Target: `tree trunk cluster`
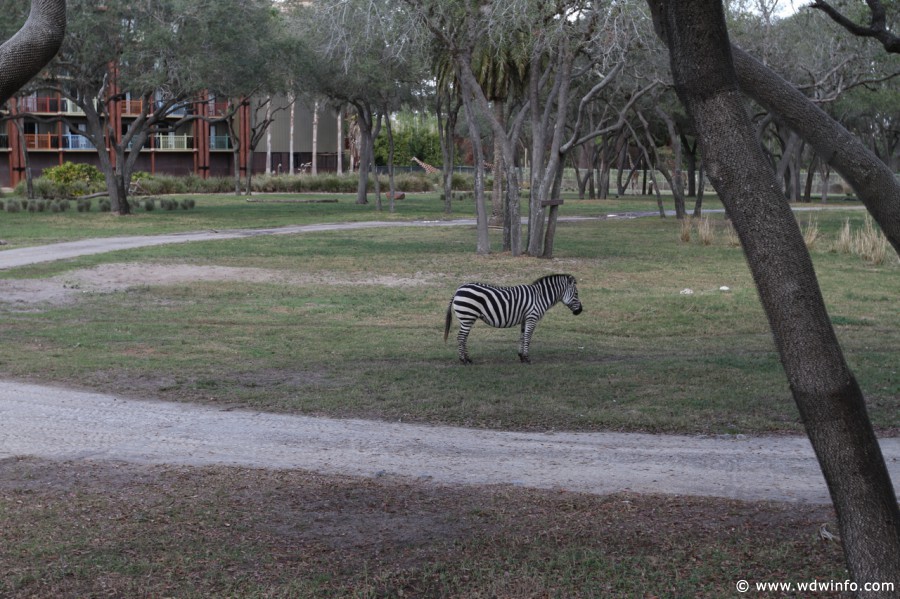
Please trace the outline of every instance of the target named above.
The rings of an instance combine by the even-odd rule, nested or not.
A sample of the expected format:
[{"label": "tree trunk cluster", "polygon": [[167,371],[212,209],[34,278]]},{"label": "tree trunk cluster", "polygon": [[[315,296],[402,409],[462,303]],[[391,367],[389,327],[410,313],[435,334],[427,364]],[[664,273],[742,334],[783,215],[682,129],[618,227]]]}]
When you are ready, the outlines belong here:
[{"label": "tree trunk cluster", "polygon": [[[696,129],[708,176],[723,202],[739,236],[796,403],[829,488],[838,517],[845,555],[851,577],[861,585],[867,582],[900,581],[900,511],[881,451],[866,411],[864,397],[843,356],[828,315],[808,251],[772,165],[762,149],[738,88],[743,58],[733,61],[721,2],[649,0],[658,32],[668,46],[676,91]],[[900,207],[896,195],[882,202],[888,211]],[[769,74],[752,89],[758,90],[775,85]],[[772,111],[783,117],[787,108],[777,101],[771,104]],[[814,115],[808,124],[814,129],[827,126]],[[860,596],[893,596],[895,591],[875,593],[860,592]]]}]

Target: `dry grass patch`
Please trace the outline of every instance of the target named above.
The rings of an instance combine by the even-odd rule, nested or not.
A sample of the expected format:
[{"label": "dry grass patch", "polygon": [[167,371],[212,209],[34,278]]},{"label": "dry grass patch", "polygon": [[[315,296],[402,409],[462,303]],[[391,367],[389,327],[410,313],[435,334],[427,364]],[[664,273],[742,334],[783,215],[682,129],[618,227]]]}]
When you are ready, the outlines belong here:
[{"label": "dry grass patch", "polygon": [[120,464],[7,459],[0,461],[0,564],[5,574],[0,583],[0,595],[13,599],[37,597],[401,597],[731,597],[735,581],[844,579],[840,543],[822,541],[817,532],[824,523],[835,529],[829,507],[665,496],[614,495],[606,497],[508,487],[446,487],[411,481],[326,476],[307,473],[226,468],[200,469]]}]

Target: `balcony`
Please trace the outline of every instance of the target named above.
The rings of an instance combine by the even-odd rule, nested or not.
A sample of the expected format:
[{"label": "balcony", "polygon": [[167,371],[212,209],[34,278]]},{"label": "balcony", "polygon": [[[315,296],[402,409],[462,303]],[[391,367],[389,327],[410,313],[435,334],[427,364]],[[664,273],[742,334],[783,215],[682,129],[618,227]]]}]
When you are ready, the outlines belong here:
[{"label": "balcony", "polygon": [[49,134],[25,134],[25,147],[29,150],[54,150],[59,149],[59,135],[57,134],[47,133]]},{"label": "balcony", "polygon": [[43,134],[25,134],[25,149],[32,150],[95,150],[95,148],[88,138],[82,135],[68,134],[45,133]]},{"label": "balcony", "polygon": [[184,151],[193,149],[193,136],[185,135],[174,135],[164,134],[155,136],[155,149],[169,151]]},{"label": "balcony", "polygon": [[208,106],[209,114],[213,116],[220,116],[225,115],[228,111],[229,106],[229,102],[225,101],[210,101]]},{"label": "balcony", "polygon": [[85,115],[84,111],[74,102],[68,99],[62,98],[60,105],[60,112],[67,114]]},{"label": "balcony", "polygon": [[232,145],[230,136],[226,135],[215,136],[210,136],[210,142],[209,144],[210,150],[233,150],[233,145]]},{"label": "balcony", "polygon": [[0,134],[0,150],[5,150],[9,149],[9,138],[7,134]]},{"label": "balcony", "polygon": [[[187,106],[181,105],[169,111],[166,116],[172,118],[172,117],[176,118],[186,116],[189,112]],[[161,101],[157,101],[157,107],[161,107],[165,103]]]},{"label": "balcony", "polygon": [[139,115],[143,113],[144,102],[140,99],[136,100],[125,99],[121,101],[122,115]]},{"label": "balcony", "polygon": [[20,111],[34,113],[46,113],[55,114],[60,112],[61,99],[54,97],[26,96],[18,99],[18,106]]},{"label": "balcony", "polygon": [[89,139],[82,135],[67,134],[61,136],[63,149],[76,150],[95,150],[95,147]]}]

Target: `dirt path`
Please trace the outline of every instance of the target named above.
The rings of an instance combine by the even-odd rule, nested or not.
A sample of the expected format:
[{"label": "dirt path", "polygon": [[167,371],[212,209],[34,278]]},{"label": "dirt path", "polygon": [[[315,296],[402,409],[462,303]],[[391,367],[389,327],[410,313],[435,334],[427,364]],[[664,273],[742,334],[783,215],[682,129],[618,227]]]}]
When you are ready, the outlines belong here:
[{"label": "dirt path", "polygon": [[[509,484],[603,494],[624,491],[820,503],[828,502],[825,485],[807,439],[799,437],[707,437],[610,433],[516,433],[371,421],[315,418],[215,408],[81,392],[54,387],[0,382],[0,457],[33,456],[58,460],[120,460],[143,464],[222,465],[283,469],[305,469],[324,473],[366,476],[400,476],[446,484]],[[900,439],[881,440],[894,480],[900,480]]]},{"label": "dirt path", "polygon": [[[74,391],[62,388],[0,381],[0,459],[16,456],[32,456],[60,460],[121,460],[138,463],[197,465],[238,465],[263,468],[305,469],[328,473],[368,476],[396,475],[449,484],[510,484],[603,494],[624,491],[820,503],[829,501],[825,484],[806,437],[682,436],[611,433],[516,433],[355,420],[341,420],[238,411]],[[446,226],[472,224],[470,220],[427,223],[351,223],[340,225],[315,225],[262,230],[191,233],[153,237],[109,238],[0,252],[0,269],[38,262],[140,246],[256,235],[393,226]],[[894,481],[900,481],[900,437],[880,441]]]}]

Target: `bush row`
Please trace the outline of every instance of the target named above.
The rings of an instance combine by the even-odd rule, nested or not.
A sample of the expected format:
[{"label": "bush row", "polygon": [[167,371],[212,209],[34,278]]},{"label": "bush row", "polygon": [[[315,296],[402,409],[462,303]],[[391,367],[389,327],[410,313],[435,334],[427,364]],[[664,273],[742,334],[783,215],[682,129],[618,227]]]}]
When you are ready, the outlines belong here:
[{"label": "bush row", "polygon": [[54,212],[52,213],[64,212],[70,209],[72,204],[67,200],[27,200],[10,199],[6,200],[0,200],[0,210],[10,213],[17,213],[22,211],[33,212]]},{"label": "bush row", "polygon": [[[58,200],[27,200],[9,199],[0,201],[0,210],[10,213],[17,213],[22,211],[33,212],[49,212],[56,213],[68,211],[71,207],[71,203],[68,199]],[[179,200],[164,198],[147,197],[133,200],[132,205],[135,210],[143,209],[149,212],[154,210],[158,204],[161,209],[170,211],[179,209],[188,210],[195,208],[197,202],[191,198]],[[92,199],[80,199],[75,201],[76,211],[81,212],[90,212],[93,205]],[[100,212],[109,212],[112,206],[109,199],[104,198],[98,201],[98,208]]]},{"label": "bush row", "polygon": [[[205,179],[193,174],[185,176],[154,175],[137,171],[132,178],[134,195],[149,195],[234,193],[234,179],[230,177],[221,177]],[[260,175],[252,179],[253,191],[267,193],[354,193],[357,189],[358,178],[356,174],[337,175],[327,174],[313,176],[305,175]],[[33,183],[35,195],[43,199],[72,199],[106,190],[102,176],[97,179],[96,174],[86,174],[81,178],[66,170],[61,177],[53,174],[35,179]],[[440,174],[402,173],[395,176],[395,184],[399,192],[429,192],[441,188]],[[452,182],[453,190],[471,190],[473,186],[473,176],[454,172]],[[383,193],[388,190],[388,178],[382,174],[379,179]],[[24,180],[16,188],[17,195],[26,196]],[[374,178],[369,179],[369,191],[374,190]]]}]

